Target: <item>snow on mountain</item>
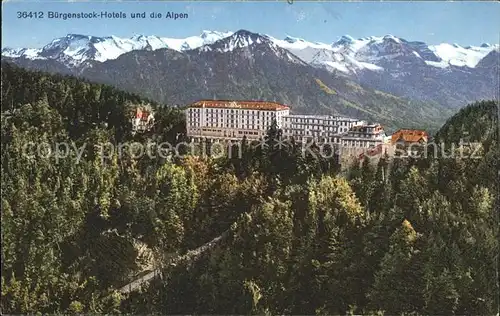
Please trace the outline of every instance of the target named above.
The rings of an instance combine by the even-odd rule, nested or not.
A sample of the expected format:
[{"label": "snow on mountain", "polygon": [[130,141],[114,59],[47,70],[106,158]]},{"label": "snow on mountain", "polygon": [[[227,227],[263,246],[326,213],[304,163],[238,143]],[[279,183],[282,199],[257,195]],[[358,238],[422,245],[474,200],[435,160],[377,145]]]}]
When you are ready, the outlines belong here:
[{"label": "snow on mountain", "polygon": [[283,48],[291,50],[299,50],[307,48],[315,48],[319,49],[326,48],[324,49],[330,48],[328,44],[319,43],[315,42],[310,42],[300,38],[290,37],[292,36],[287,36],[282,40],[277,39],[272,37],[272,36],[267,35],[275,44]]},{"label": "snow on mountain", "polygon": [[[226,53],[238,49],[249,47],[255,45],[261,45],[258,50],[253,52],[262,55],[268,54],[270,53],[281,58],[289,60],[290,62],[304,64],[304,61],[290,53],[290,51],[276,44],[273,39],[267,35],[264,35],[243,30],[239,30],[229,36],[219,40],[211,44],[207,44],[202,46],[197,49],[200,52],[209,52]],[[250,57],[254,56],[250,50],[245,53]]]},{"label": "snow on mountain", "polygon": [[331,70],[337,70],[346,73],[355,73],[359,70],[364,69],[369,69],[378,71],[384,69],[367,61],[362,59],[358,59],[356,56],[359,51],[374,39],[373,37],[356,40],[352,37],[348,35],[344,35],[332,44],[328,44],[316,42],[310,42],[288,36],[283,40],[272,38],[277,45],[287,49],[306,62],[316,66],[324,67]]},{"label": "snow on mountain", "polygon": [[64,37],[54,39],[52,42],[40,49],[16,49],[6,48],[2,50],[2,55],[9,57],[22,57],[30,59],[70,59],[73,64],[78,64],[87,60],[94,60],[102,62],[116,58],[125,53],[136,50],[155,50],[163,48],[167,48],[179,51],[194,49],[203,45],[210,44],[220,39],[230,36],[232,32],[203,31],[201,35],[188,37],[183,39],[168,38],[155,36],[135,35],[130,38],[122,38],[114,36],[104,37],[99,37],[74,34],[69,34]]},{"label": "snow on mountain", "polygon": [[499,45],[482,44],[482,45],[478,47],[474,46],[469,46],[465,48],[457,44],[449,45],[451,44],[444,43],[432,46],[429,46],[429,49],[442,59],[440,63],[430,62],[432,63],[426,62],[430,65],[441,67],[445,67],[449,65],[460,66],[460,67],[465,66],[470,68],[474,68],[485,56],[493,50],[498,49]]},{"label": "snow on mountain", "polygon": [[384,70],[384,65],[398,59],[407,60],[415,59],[416,62],[424,62],[431,66],[442,68],[448,67],[451,65],[460,66],[475,67],[481,59],[494,49],[498,49],[499,45],[483,44],[479,47],[471,46],[465,48],[455,44],[428,45],[422,42],[410,42],[392,35],[386,35],[382,37],[373,36],[356,39],[348,35],[344,35],[330,45],[316,42],[311,42],[288,36],[284,40],[272,39],[276,44],[289,50],[300,58],[307,62],[315,65],[337,70],[346,73],[355,73],[359,70],[366,69],[376,71]]},{"label": "snow on mountain", "polygon": [[114,36],[100,37],[72,34],[57,39],[40,49],[23,48],[19,49],[2,48],[2,56],[11,57],[21,57],[29,59],[57,59],[62,60],[71,65],[77,65],[87,60],[105,61],[117,58],[125,53],[136,50],[155,50],[163,48],[167,48],[179,51],[184,51],[198,48],[202,51],[215,50],[222,53],[265,41],[276,46],[287,50],[305,62],[312,65],[351,74],[361,70],[381,71],[392,66],[397,68],[399,63],[417,62],[440,68],[445,68],[450,66],[469,67],[473,68],[490,52],[499,48],[499,44],[491,45],[486,43],[479,46],[462,47],[456,44],[447,44],[429,45],[422,42],[410,42],[392,35],[387,35],[380,37],[373,36],[356,39],[348,35],[341,36],[338,40],[330,44],[313,42],[287,35],[284,39],[278,39],[268,35],[263,35],[241,30],[235,33],[231,32],[221,32],[204,30],[200,35],[180,39],[154,36],[135,35],[130,38],[122,38]]},{"label": "snow on mountain", "polygon": [[242,48],[247,47],[255,43],[260,44],[268,39],[259,34],[250,32],[245,30],[240,30],[222,39],[217,41],[212,44],[206,44],[199,48],[201,52],[202,51],[216,51],[222,53],[228,52],[238,48]]},{"label": "snow on mountain", "polygon": [[21,48],[19,49],[6,48],[2,49],[2,56],[11,57],[15,58],[18,57],[22,56],[26,56],[26,58],[34,59],[39,58],[38,55],[41,50],[41,49]]},{"label": "snow on mountain", "polygon": [[231,36],[234,32],[221,32],[204,30],[200,36],[194,36],[188,37],[184,39],[169,39],[173,45],[174,40],[177,44],[177,46],[171,48],[176,50],[181,51],[198,48],[204,45],[211,44],[221,39]]}]

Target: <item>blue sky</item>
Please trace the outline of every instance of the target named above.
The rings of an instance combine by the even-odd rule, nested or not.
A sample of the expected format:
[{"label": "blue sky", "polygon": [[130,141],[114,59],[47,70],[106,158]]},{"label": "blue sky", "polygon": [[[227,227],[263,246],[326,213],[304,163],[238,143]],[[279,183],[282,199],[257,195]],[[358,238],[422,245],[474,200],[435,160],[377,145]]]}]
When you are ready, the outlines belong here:
[{"label": "blue sky", "polygon": [[[500,14],[500,3],[495,2],[296,2],[290,6],[285,0],[264,2],[193,2],[177,1],[165,2],[155,1],[149,2],[123,1],[117,2],[49,1],[19,1],[12,0],[2,3],[2,47],[40,47],[48,43],[53,39],[71,33],[100,36],[115,35],[121,37],[129,37],[135,34],[154,35],[179,38],[200,34],[204,30],[233,31],[245,29],[282,38],[288,35],[304,38],[311,41],[330,43],[347,34],[356,38],[391,34],[410,40],[420,40],[432,44],[444,42],[455,43],[465,46],[499,42],[500,28],[498,21]],[[104,19],[56,20],[46,18],[47,11],[74,13],[81,12],[104,11],[125,12],[129,17],[131,12],[159,12],[164,14],[169,11],[189,14],[188,19],[182,20],[156,19]],[[44,19],[17,19],[17,11],[45,12]]]}]

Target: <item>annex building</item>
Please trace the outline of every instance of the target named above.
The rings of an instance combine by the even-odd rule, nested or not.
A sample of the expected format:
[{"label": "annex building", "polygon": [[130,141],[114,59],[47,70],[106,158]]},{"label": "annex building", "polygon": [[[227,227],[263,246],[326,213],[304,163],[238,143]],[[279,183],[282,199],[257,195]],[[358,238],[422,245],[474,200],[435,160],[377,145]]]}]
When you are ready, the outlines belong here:
[{"label": "annex building", "polygon": [[352,127],[367,124],[364,121],[352,118],[331,116],[311,115],[288,115],[283,117],[282,128],[284,137],[293,138],[298,141],[309,140],[314,140],[327,142],[337,144],[341,144],[341,136],[349,131]]},{"label": "annex building", "polygon": [[374,147],[380,144],[383,144],[386,138],[385,132],[383,128],[380,124],[372,124],[368,125],[361,125],[353,126],[346,134],[342,136],[342,146],[345,147],[364,147],[362,148]]}]

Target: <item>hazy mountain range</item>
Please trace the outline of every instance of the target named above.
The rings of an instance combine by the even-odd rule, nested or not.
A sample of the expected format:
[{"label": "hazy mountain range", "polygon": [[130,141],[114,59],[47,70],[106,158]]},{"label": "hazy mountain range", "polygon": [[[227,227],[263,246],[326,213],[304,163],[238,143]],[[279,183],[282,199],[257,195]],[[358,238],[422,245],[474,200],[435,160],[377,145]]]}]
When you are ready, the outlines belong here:
[{"label": "hazy mountain range", "polygon": [[271,36],[241,30],[236,32],[224,32],[204,31],[201,35],[180,39],[138,35],[129,38],[99,37],[71,34],[54,40],[42,48],[2,49],[2,59],[16,63],[20,66],[53,72],[81,76],[94,81],[110,84],[168,104],[184,104],[204,98],[269,99],[287,103],[297,112],[354,115],[383,122],[392,126],[427,124],[432,125],[439,124],[457,108],[475,100],[495,98],[498,82],[499,44],[463,47],[453,44],[430,45],[416,41],[410,41],[390,35],[357,39],[345,35],[330,44],[313,42],[288,36],[281,40]]}]

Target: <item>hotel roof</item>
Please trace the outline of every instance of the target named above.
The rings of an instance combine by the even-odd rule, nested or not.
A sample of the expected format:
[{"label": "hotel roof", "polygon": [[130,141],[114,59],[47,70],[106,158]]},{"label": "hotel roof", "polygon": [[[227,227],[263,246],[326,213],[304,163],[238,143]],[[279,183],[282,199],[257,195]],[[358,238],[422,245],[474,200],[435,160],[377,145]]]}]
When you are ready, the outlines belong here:
[{"label": "hotel roof", "polygon": [[392,135],[391,140],[392,143],[394,143],[401,139],[405,141],[406,142],[417,142],[421,140],[422,138],[425,142],[428,138],[428,135],[426,131],[422,130],[402,129],[400,129]]},{"label": "hotel roof", "polygon": [[259,110],[288,110],[289,108],[288,106],[278,103],[274,102],[262,101],[250,101],[228,100],[202,100],[189,105],[190,108],[204,108],[202,107],[211,108],[223,108],[236,109]]}]

